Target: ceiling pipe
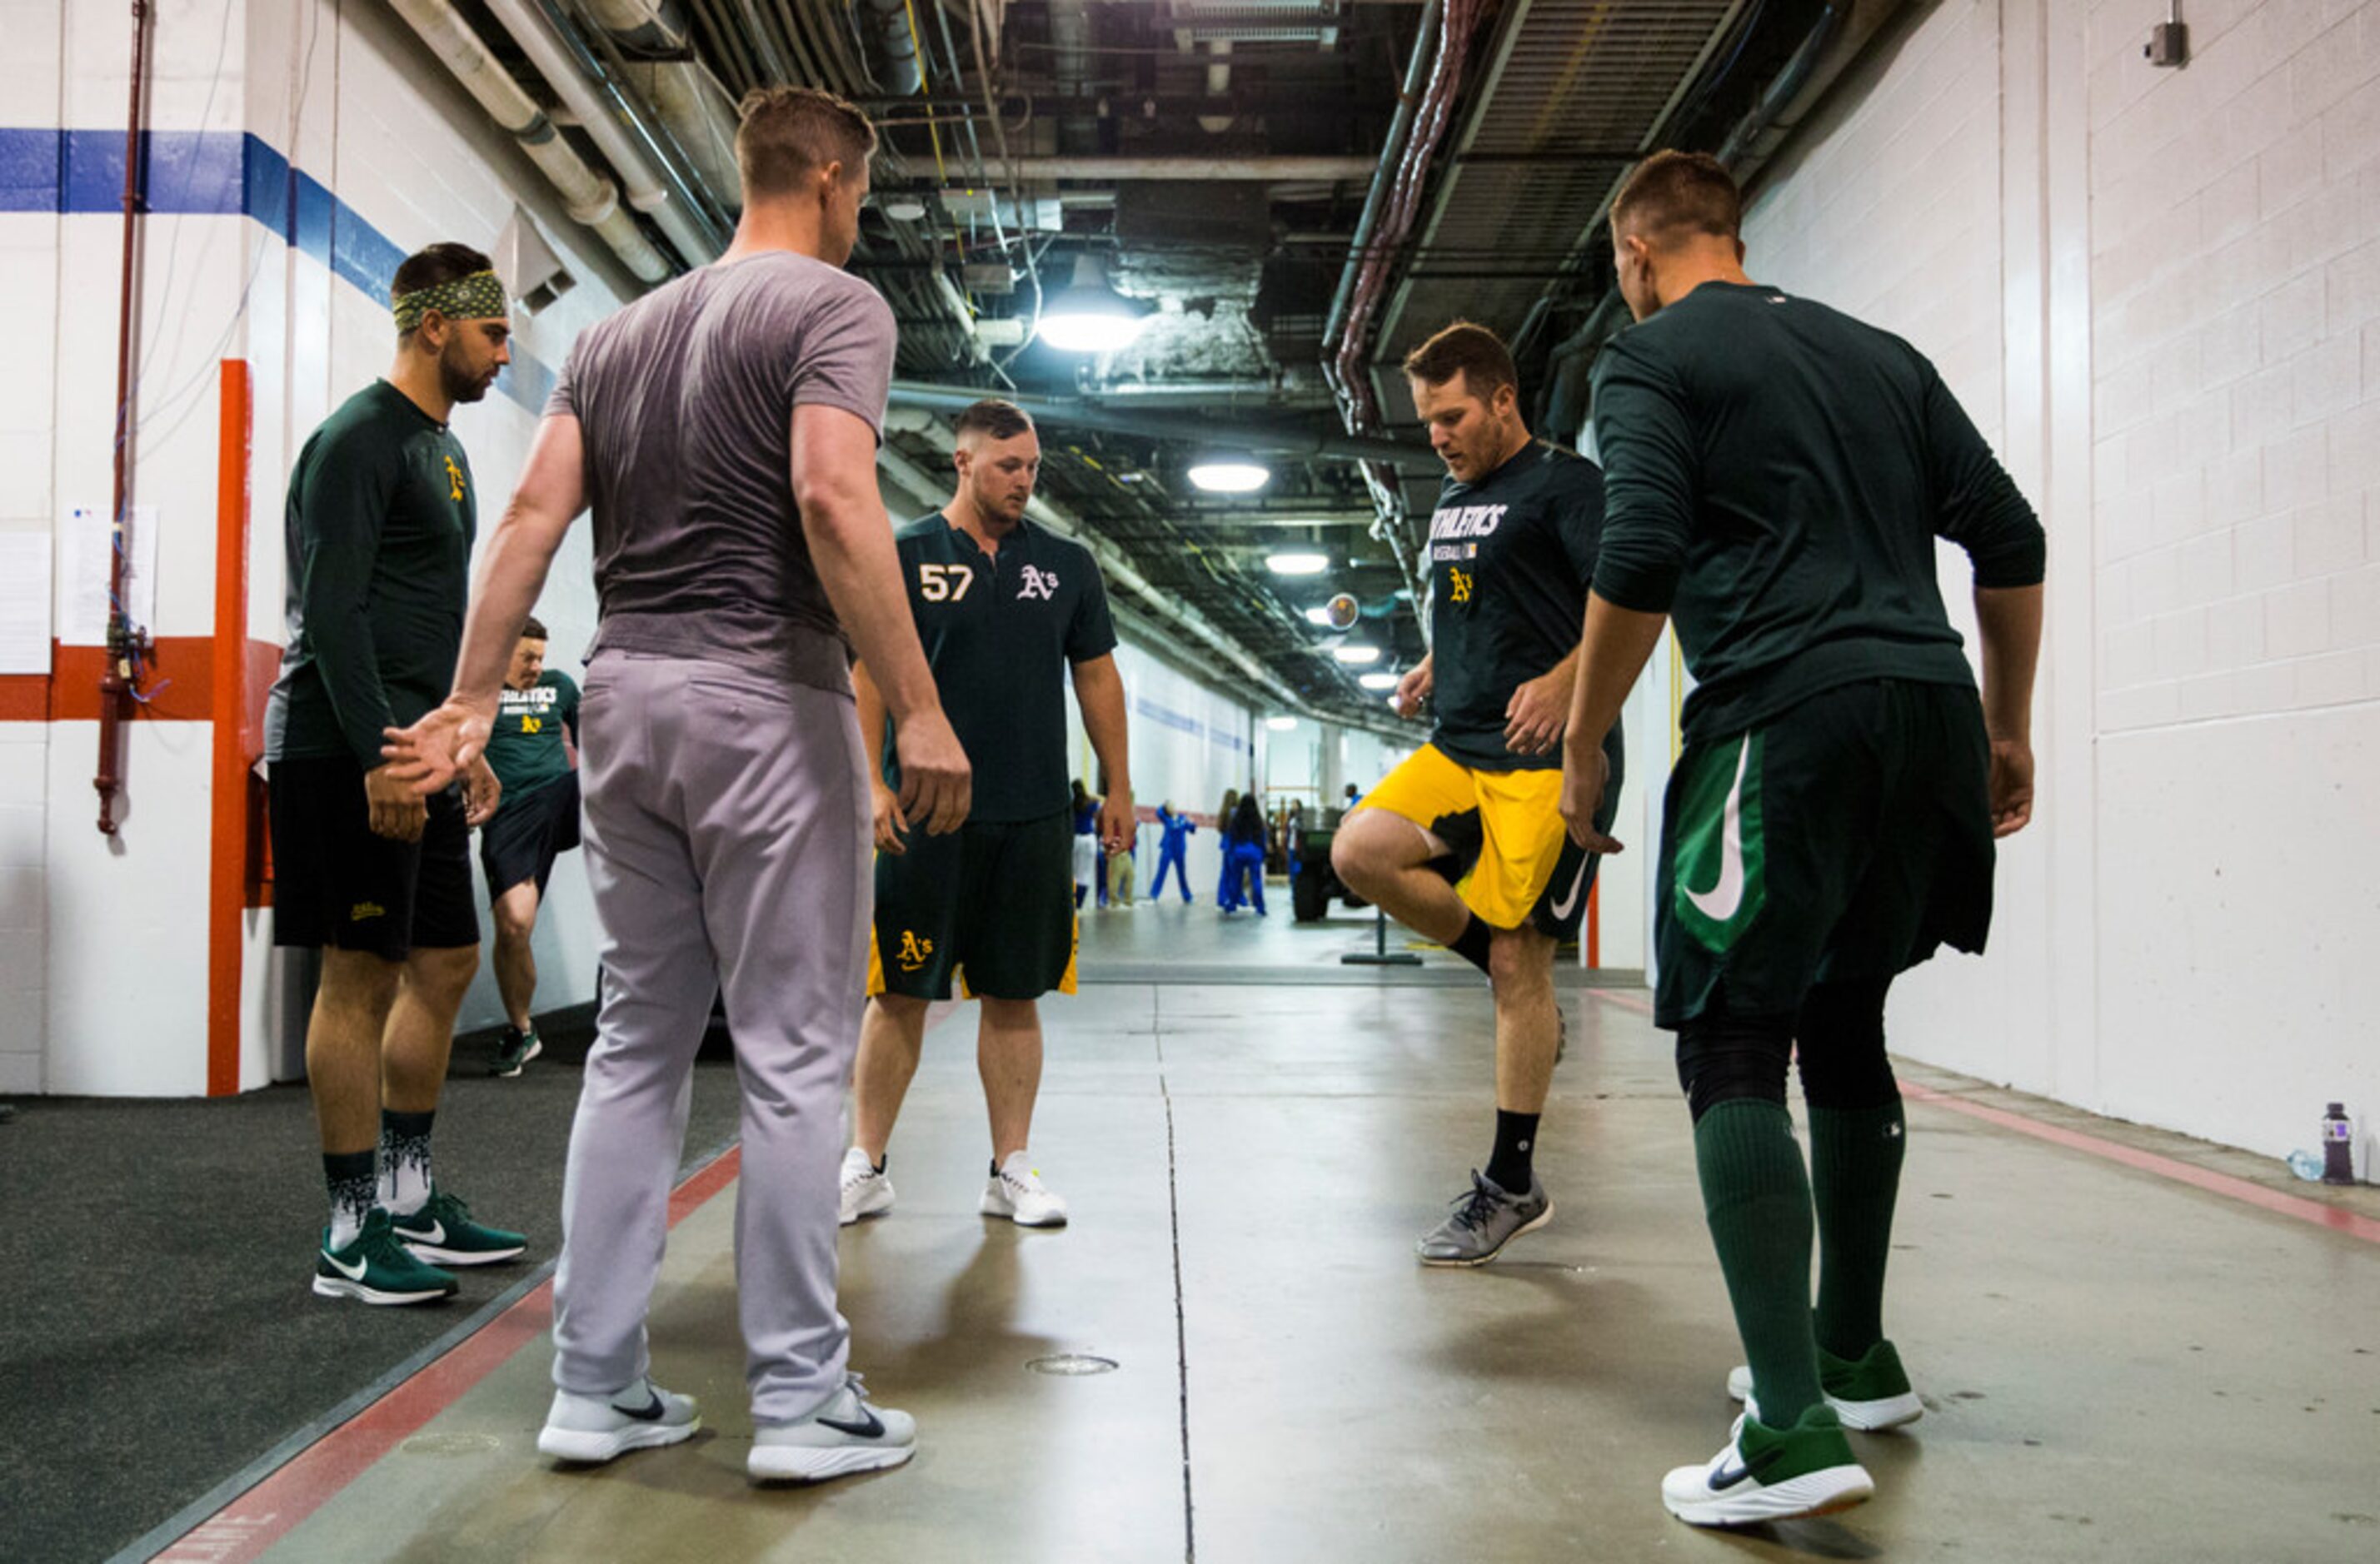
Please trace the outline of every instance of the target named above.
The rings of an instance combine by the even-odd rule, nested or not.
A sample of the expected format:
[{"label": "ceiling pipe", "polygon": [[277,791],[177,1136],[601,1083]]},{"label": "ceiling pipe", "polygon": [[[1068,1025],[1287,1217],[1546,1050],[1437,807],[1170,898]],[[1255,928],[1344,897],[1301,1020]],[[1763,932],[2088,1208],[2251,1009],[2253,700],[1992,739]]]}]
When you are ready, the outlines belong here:
[{"label": "ceiling pipe", "polygon": [[[577,55],[585,47],[582,41],[576,51],[558,30],[545,5],[537,0],[486,0],[489,8],[625,181],[629,205],[651,216],[688,265],[706,265],[725,249],[725,236],[716,232],[686,190],[674,194],[661,185],[649,149],[653,141],[649,128],[637,122],[628,104],[606,102]],[[647,145],[639,146],[629,131],[632,123]]]},{"label": "ceiling pipe", "polygon": [[734,101],[701,60],[685,14],[676,0],[578,0],[579,9],[601,29],[627,61],[624,73],[638,86],[710,195],[723,211],[737,208],[740,184],[732,147],[738,124]]},{"label": "ceiling pipe", "polygon": [[655,284],[670,275],[670,264],[621,207],[615,186],[588,166],[516,81],[490,55],[483,42],[446,0],[391,0],[393,7],[497,124],[513,137],[561,195],[569,217],[598,234],[638,280]]},{"label": "ceiling pipe", "polygon": [[1326,346],[1339,340],[1360,274],[1397,174],[1401,153],[1423,96],[1437,34],[1442,0],[1428,0],[1423,10],[1399,98],[1398,107],[1373,174],[1369,190],[1327,320],[1323,340]]},{"label": "ceiling pipe", "polygon": [[1061,180],[1310,183],[1333,184],[1371,178],[1377,161],[1366,156],[1317,155],[1270,155],[1240,157],[1062,155],[1020,157],[1011,161],[1026,181]]},{"label": "ceiling pipe", "polygon": [[913,97],[923,90],[923,76],[908,13],[908,0],[867,0],[882,55],[883,74],[878,84],[888,93],[902,98]]},{"label": "ceiling pipe", "polygon": [[[1230,446],[1249,452],[1324,459],[1377,462],[1416,470],[1439,471],[1442,465],[1430,450],[1378,438],[1323,432],[1274,423],[1214,421],[1123,409],[1057,398],[1009,395],[1004,397],[1038,421],[1056,427],[1087,428],[1175,443]],[[956,413],[991,393],[979,388],[897,381],[890,388],[892,406]]]}]

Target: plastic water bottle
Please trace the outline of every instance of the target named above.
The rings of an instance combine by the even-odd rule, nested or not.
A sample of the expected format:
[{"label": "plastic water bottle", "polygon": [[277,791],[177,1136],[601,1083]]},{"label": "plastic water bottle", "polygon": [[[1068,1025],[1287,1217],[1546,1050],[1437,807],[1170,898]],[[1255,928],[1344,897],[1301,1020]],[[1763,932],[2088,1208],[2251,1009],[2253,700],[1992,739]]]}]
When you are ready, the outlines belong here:
[{"label": "plastic water bottle", "polygon": [[2346,1185],[2354,1183],[2351,1166],[2352,1129],[2342,1103],[2333,1102],[2328,1105],[2323,1122],[2323,1166],[2321,1181],[2326,1184]]},{"label": "plastic water bottle", "polygon": [[2300,1149],[2289,1154],[2285,1161],[2292,1173],[2300,1179],[2310,1182],[2322,1181],[2324,1170],[2324,1159],[2314,1152]]}]

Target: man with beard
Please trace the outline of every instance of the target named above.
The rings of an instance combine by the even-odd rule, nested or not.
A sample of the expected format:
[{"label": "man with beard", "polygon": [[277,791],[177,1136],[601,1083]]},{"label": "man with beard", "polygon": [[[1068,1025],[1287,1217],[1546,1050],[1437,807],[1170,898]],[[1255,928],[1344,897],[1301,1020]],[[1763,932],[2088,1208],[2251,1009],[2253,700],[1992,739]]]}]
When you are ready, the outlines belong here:
[{"label": "man with beard", "polygon": [[[1067,1204],[1042,1184],[1026,1147],[1044,1057],[1038,1001],[1048,991],[1075,992],[1077,927],[1069,867],[1083,813],[1107,854],[1121,851],[1135,830],[1128,768],[1126,706],[1102,578],[1089,551],[1026,520],[1042,454],[1031,418],[1014,404],[989,398],[965,408],[954,424],[957,490],[948,505],[902,529],[898,549],[913,614],[941,699],[974,770],[974,809],[961,831],[937,838],[914,830],[899,805],[900,766],[885,748],[885,708],[869,667],[854,670],[862,734],[877,760],[872,812],[878,850],[873,940],[855,1084],[854,1142],[842,1167],[840,1219],[845,1225],[892,1208],[886,1147],[920,1056],[929,1002],[949,999],[954,973],[980,1006],[978,1049],[992,1148],[979,1214],[1035,1229],[1064,1226]],[[1067,782],[1067,721],[1061,673],[1069,673],[1108,788],[1103,801]]]},{"label": "man with beard", "polygon": [[380,1305],[428,1302],[458,1290],[446,1267],[514,1259],[526,1247],[523,1236],[483,1226],[433,1181],[430,1140],[458,1007],[479,961],[468,855],[468,829],[492,815],[501,789],[481,761],[458,784],[426,799],[392,776],[381,755],[383,729],[415,721],[442,701],[455,669],[477,515],[468,460],[447,422],[455,405],[480,400],[509,359],[507,296],[485,255],[451,242],[430,247],[399,265],[392,290],[398,345],[391,372],[350,398],[308,439],[292,473],[285,504],[287,645],[267,711],[271,833],[275,865],[275,943],[322,951],[321,983],[308,1028],[307,1057],[332,1212],[314,1263],[313,1291]]}]

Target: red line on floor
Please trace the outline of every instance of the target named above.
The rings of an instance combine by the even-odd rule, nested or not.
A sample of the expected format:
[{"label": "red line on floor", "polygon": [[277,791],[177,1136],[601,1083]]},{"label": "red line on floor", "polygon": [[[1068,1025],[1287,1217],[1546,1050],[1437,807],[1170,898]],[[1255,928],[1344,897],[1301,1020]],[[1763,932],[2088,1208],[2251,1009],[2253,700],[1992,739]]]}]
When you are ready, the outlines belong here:
[{"label": "red line on floor", "polygon": [[[258,1557],[551,1327],[552,1280],[527,1294],[479,1331],[395,1387],[154,1558],[168,1564],[239,1564]],[[740,1170],[740,1149],[733,1147],[679,1184],[670,1196],[669,1221],[673,1227],[733,1182]]]},{"label": "red line on floor", "polygon": [[2080,1132],[2044,1122],[2010,1110],[1981,1104],[1904,1081],[1901,1089],[1907,1097],[2036,1139],[2078,1151],[2368,1242],[2380,1243],[2380,1221],[2342,1207],[2271,1189],[2258,1183]]},{"label": "red line on floor", "polygon": [[[1906,1097],[1959,1113],[2011,1132],[2098,1158],[2367,1242],[2380,1243],[2380,1220],[2331,1204],[2285,1193],[2173,1158],[1904,1081],[1900,1087]],[[1587,990],[1597,998],[1645,1016],[1653,1014],[1650,1003],[1625,993],[1599,988]]]}]

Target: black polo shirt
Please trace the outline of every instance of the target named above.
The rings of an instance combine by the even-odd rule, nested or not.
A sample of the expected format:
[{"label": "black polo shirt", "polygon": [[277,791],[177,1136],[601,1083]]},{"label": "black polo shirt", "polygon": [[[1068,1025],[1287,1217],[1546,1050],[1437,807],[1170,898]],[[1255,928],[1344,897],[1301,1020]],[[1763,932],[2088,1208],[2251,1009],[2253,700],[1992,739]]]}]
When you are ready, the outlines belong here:
[{"label": "black polo shirt", "polygon": [[[916,624],[945,711],[974,769],[971,822],[1011,823],[1040,818],[1069,808],[1065,685],[1070,666],[1109,654],[1117,644],[1100,576],[1091,553],[1079,544],[1021,522],[990,557],[939,512],[904,527],[896,536],[902,572]],[[885,781],[898,788],[897,760],[889,735],[883,747]]]}]

